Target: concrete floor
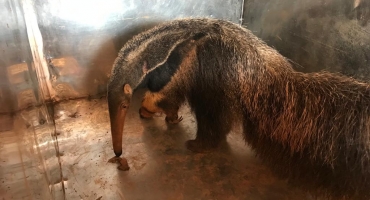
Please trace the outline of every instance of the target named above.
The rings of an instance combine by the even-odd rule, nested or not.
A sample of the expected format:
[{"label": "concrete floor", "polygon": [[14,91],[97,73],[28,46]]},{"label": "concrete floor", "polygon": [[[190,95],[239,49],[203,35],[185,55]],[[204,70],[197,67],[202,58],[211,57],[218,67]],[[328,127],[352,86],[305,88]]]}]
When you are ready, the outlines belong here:
[{"label": "concrete floor", "polygon": [[[47,166],[43,169],[50,175],[36,177],[38,185],[31,184],[29,192],[23,195],[21,199],[30,195],[35,199],[48,199],[46,192],[40,193],[49,189],[41,186],[46,181],[50,183],[54,198],[61,200],[65,194],[65,199],[115,200],[120,199],[132,200],[141,199],[161,200],[168,199],[249,199],[253,200],[266,199],[313,199],[310,195],[278,179],[265,167],[244,142],[241,133],[231,133],[228,137],[228,144],[211,153],[195,154],[185,148],[184,141],[195,138],[196,123],[188,108],[184,107],[179,113],[185,119],[177,125],[166,125],[163,115],[150,120],[143,120],[139,118],[138,111],[142,92],[133,97],[136,99],[130,109],[126,119],[123,142],[123,156],[128,159],[128,164],[132,168],[128,171],[119,171],[116,164],[107,162],[114,154],[112,149],[109,119],[106,99],[82,100],[72,100],[60,103],[54,106],[54,112],[59,150],[59,156],[50,156],[50,151],[41,151],[44,157],[53,157],[53,162],[49,161],[35,166]],[[9,165],[9,160],[0,165],[0,174],[6,176],[2,178],[3,184],[0,183],[0,196],[4,199],[18,199],[16,189],[8,188],[9,176],[4,173],[15,165]],[[4,145],[0,146],[1,157],[5,156]],[[27,176],[20,176],[18,186],[22,185],[22,179],[27,179]],[[61,169],[63,178],[58,177],[58,169]],[[58,162],[55,158],[60,158],[61,168],[57,167]],[[0,141],[4,141],[5,134],[0,134]],[[28,170],[30,174],[34,174],[38,170]],[[35,158],[30,157],[31,163],[35,163]],[[44,139],[51,136],[41,135]],[[60,187],[64,184],[65,191]],[[24,164],[20,166],[32,167]],[[23,163],[20,159],[17,163]]]},{"label": "concrete floor", "polygon": [[[138,112],[140,100],[136,100],[130,108],[125,125],[123,143],[123,156],[129,160],[130,171],[117,171],[117,164],[107,163],[108,159],[114,156],[111,143],[110,128],[107,105],[105,98],[98,100],[89,100],[70,101],[56,105],[55,110],[58,137],[63,173],[65,179],[66,195],[67,199],[168,199],[311,199],[306,193],[287,185],[284,181],[277,180],[245,144],[240,133],[231,133],[228,138],[228,144],[214,152],[203,154],[195,154],[187,150],[184,145],[185,141],[195,137],[196,123],[188,108],[184,106],[180,113],[185,119],[177,125],[167,125],[163,117],[157,117],[151,120],[143,120],[139,118]],[[141,97],[140,93],[136,98]]]}]

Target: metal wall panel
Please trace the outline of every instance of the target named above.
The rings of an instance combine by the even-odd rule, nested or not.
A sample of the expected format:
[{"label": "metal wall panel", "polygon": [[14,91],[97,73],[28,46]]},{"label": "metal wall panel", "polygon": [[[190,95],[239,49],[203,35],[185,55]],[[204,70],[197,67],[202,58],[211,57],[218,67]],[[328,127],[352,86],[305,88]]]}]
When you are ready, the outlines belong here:
[{"label": "metal wall panel", "polygon": [[138,33],[163,21],[177,18],[202,16],[218,18],[238,22],[241,15],[242,0],[215,0],[199,1],[193,0],[189,1],[175,0],[139,1],[129,0],[114,0],[110,1],[100,0],[68,0],[64,1],[54,0],[50,1],[42,0],[37,0],[35,4],[38,16],[39,25],[43,38],[45,53],[48,59],[52,85],[55,95],[51,97],[57,100],[69,98],[74,98],[104,94],[105,96],[107,80],[110,74],[111,68],[118,51],[129,38]]},{"label": "metal wall panel", "polygon": [[253,31],[257,35],[266,41],[269,45],[273,46],[284,55],[297,63],[296,68],[301,71],[308,72],[324,70],[339,72],[365,80],[370,80],[370,1],[366,0],[278,0],[245,0],[244,11],[243,24]]},{"label": "metal wall panel", "polygon": [[0,107],[0,199],[52,199],[64,196],[62,188],[61,176],[61,172],[59,164],[59,155],[56,154],[56,138],[52,135],[54,131],[54,124],[45,106],[39,106],[44,102],[40,96],[39,83],[29,41],[29,30],[27,30],[23,9],[22,2],[17,0],[4,0],[0,2]]},{"label": "metal wall panel", "polygon": [[0,1],[0,16],[1,20],[0,25],[0,85],[0,113],[6,113],[24,108],[33,105],[37,105],[39,101],[38,96],[38,85],[27,36],[25,23],[23,19],[22,9],[18,1],[4,1]]}]

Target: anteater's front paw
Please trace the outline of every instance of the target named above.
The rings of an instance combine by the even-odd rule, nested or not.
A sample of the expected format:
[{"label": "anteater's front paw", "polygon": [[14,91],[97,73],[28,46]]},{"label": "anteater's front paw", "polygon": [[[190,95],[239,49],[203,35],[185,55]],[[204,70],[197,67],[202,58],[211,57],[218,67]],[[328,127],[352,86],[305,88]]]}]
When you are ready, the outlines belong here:
[{"label": "anteater's front paw", "polygon": [[139,110],[139,112],[140,118],[145,119],[149,119],[153,117],[155,113],[153,113],[149,111],[143,107],[142,106]]}]

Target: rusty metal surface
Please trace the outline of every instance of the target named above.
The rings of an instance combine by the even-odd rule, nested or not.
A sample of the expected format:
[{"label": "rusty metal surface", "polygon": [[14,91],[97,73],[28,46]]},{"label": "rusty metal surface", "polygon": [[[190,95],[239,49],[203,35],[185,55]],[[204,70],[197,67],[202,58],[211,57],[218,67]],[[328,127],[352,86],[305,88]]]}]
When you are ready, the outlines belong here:
[{"label": "rusty metal surface", "polygon": [[310,0],[312,1],[300,0],[295,1],[289,0],[282,0],[278,1],[270,0],[245,0],[244,11],[243,24],[264,40],[270,45],[275,47],[280,53],[296,62],[296,69],[300,71],[309,72],[324,70],[335,72],[339,72],[365,80],[370,80],[370,1],[366,0]]},{"label": "rusty metal surface", "polygon": [[104,1],[100,0],[86,1],[82,0],[76,1],[55,1],[35,0],[35,7],[37,12],[39,25],[43,38],[45,53],[49,63],[49,71],[52,76],[52,87],[56,94],[55,98],[56,100],[105,94],[106,90],[106,85],[113,62],[119,50],[127,40],[137,33],[166,20],[185,17],[213,17],[233,21],[238,23],[241,14],[242,0],[216,0],[198,1],[194,0],[190,1],[173,0],[141,1],[126,1],[122,0]]},{"label": "rusty metal surface", "polygon": [[241,134],[237,131],[228,136],[228,144],[214,152],[202,154],[194,154],[185,148],[184,142],[195,137],[196,123],[188,108],[184,106],[180,113],[185,119],[177,125],[166,125],[163,115],[150,120],[141,120],[138,113],[141,94],[140,92],[134,95],[134,104],[129,110],[124,131],[123,145],[123,156],[127,158],[131,169],[127,171],[119,171],[116,164],[107,163],[108,159],[114,155],[111,143],[109,119],[105,98],[92,100],[75,100],[61,103],[55,106],[55,117],[57,126],[60,151],[64,154],[61,158],[63,173],[65,177],[66,199],[166,199],[314,199],[305,193],[276,178],[260,161],[244,142]]}]

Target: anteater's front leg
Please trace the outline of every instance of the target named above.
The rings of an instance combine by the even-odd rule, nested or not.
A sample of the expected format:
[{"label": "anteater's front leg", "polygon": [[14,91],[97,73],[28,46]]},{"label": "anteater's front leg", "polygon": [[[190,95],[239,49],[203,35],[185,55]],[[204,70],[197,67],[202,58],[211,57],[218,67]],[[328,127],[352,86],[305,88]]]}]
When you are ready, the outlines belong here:
[{"label": "anteater's front leg", "polygon": [[149,118],[153,117],[156,113],[165,113],[166,115],[166,119],[165,117],[166,122],[170,123],[171,124],[175,124],[181,122],[183,118],[178,116],[178,111],[180,107],[175,99],[173,99],[160,93],[147,92],[144,97],[143,102],[142,100],[142,105],[139,111],[141,118]]},{"label": "anteater's front leg", "polygon": [[232,125],[232,119],[224,116],[221,110],[214,107],[215,109],[211,109],[204,105],[200,104],[195,106],[194,110],[196,115],[197,125],[197,132],[195,140],[188,140],[186,143],[186,147],[190,150],[197,153],[204,152],[217,148],[221,143],[226,141],[226,135],[230,132]]},{"label": "anteater's front leg", "polygon": [[146,92],[142,101],[141,108],[140,106],[139,113],[141,118],[152,118],[156,113],[160,113],[164,112],[161,108],[157,106],[157,102],[163,98],[163,95],[159,93],[156,93],[148,91],[149,92]]}]

